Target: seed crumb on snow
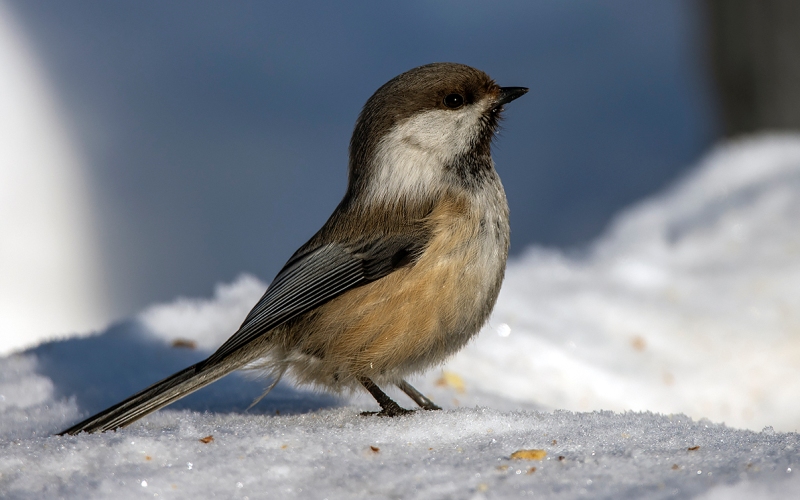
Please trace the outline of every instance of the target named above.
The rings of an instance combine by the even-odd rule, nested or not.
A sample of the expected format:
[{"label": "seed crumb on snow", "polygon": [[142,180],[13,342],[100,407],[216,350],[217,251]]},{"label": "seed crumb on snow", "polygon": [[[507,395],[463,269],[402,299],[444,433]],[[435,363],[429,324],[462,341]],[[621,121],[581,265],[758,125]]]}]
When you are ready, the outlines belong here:
[{"label": "seed crumb on snow", "polygon": [[538,449],[524,449],[513,452],[510,456],[511,459],[518,460],[535,460],[539,461],[544,460],[547,454],[546,450]]}]

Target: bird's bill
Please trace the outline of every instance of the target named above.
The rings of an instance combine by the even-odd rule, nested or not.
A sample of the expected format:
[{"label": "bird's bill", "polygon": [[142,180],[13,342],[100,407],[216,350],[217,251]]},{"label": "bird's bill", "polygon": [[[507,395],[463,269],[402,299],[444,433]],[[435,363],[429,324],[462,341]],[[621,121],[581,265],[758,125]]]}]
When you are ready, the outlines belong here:
[{"label": "bird's bill", "polygon": [[501,87],[497,99],[495,106],[498,107],[510,102],[520,97],[529,91],[529,89],[524,87]]}]

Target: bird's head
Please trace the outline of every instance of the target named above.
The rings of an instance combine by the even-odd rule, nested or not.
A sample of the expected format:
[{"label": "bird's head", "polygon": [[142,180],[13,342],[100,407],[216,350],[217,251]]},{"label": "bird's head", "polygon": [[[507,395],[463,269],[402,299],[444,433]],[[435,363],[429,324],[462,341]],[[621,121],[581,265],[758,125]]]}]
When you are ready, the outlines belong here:
[{"label": "bird's head", "polygon": [[497,128],[503,105],[526,93],[528,89],[520,87],[500,87],[486,73],[465,65],[453,63],[434,63],[407,71],[384,84],[367,101],[357,121],[350,145],[350,176],[349,193],[365,201],[383,204],[401,199],[413,200],[434,195],[454,182],[468,185],[477,181],[482,170],[493,169],[490,153],[491,142]]}]

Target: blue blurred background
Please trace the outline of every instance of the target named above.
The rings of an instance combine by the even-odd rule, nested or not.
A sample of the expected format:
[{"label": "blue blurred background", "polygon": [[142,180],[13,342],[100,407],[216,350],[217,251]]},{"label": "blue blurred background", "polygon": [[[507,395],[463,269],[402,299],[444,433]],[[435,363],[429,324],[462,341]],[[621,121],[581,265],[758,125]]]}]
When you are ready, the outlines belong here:
[{"label": "blue blurred background", "polygon": [[129,316],[148,304],[183,296],[209,296],[215,283],[229,281],[246,271],[269,281],[292,252],[318,229],[345,192],[348,139],[361,105],[383,82],[410,68],[434,61],[455,61],[481,68],[503,85],[531,87],[531,93],[510,105],[493,154],[509,198],[512,215],[512,253],[518,254],[533,244],[578,249],[595,239],[618,210],[665,187],[701,156],[720,135],[705,53],[703,13],[696,2],[671,0],[436,2],[346,2],[186,1],[12,0],[6,2],[45,71],[86,165],[101,248],[103,276],[111,317]]}]

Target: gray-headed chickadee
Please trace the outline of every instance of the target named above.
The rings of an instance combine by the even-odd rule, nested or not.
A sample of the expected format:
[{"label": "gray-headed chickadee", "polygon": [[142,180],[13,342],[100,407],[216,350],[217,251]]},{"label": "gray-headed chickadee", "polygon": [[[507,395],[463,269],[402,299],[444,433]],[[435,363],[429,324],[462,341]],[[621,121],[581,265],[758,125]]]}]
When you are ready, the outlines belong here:
[{"label": "gray-headed chickadee", "polygon": [[527,92],[523,87],[499,87],[486,73],[461,64],[437,63],[416,68],[397,76],[378,89],[366,103],[356,123],[350,144],[349,176],[347,193],[323,227],[291,257],[238,329],[212,356],[151,386],[61,433],[102,432],[122,427],[242,367],[265,369],[277,379],[287,371],[300,383],[309,383],[335,390],[364,386],[381,405],[381,415],[394,416],[408,412],[387,396],[378,385],[395,384],[423,409],[439,408],[405,381],[404,377],[432,366],[462,348],[482,327],[495,304],[504,275],[509,243],[508,207],[504,191],[489,152],[503,106]]}]

